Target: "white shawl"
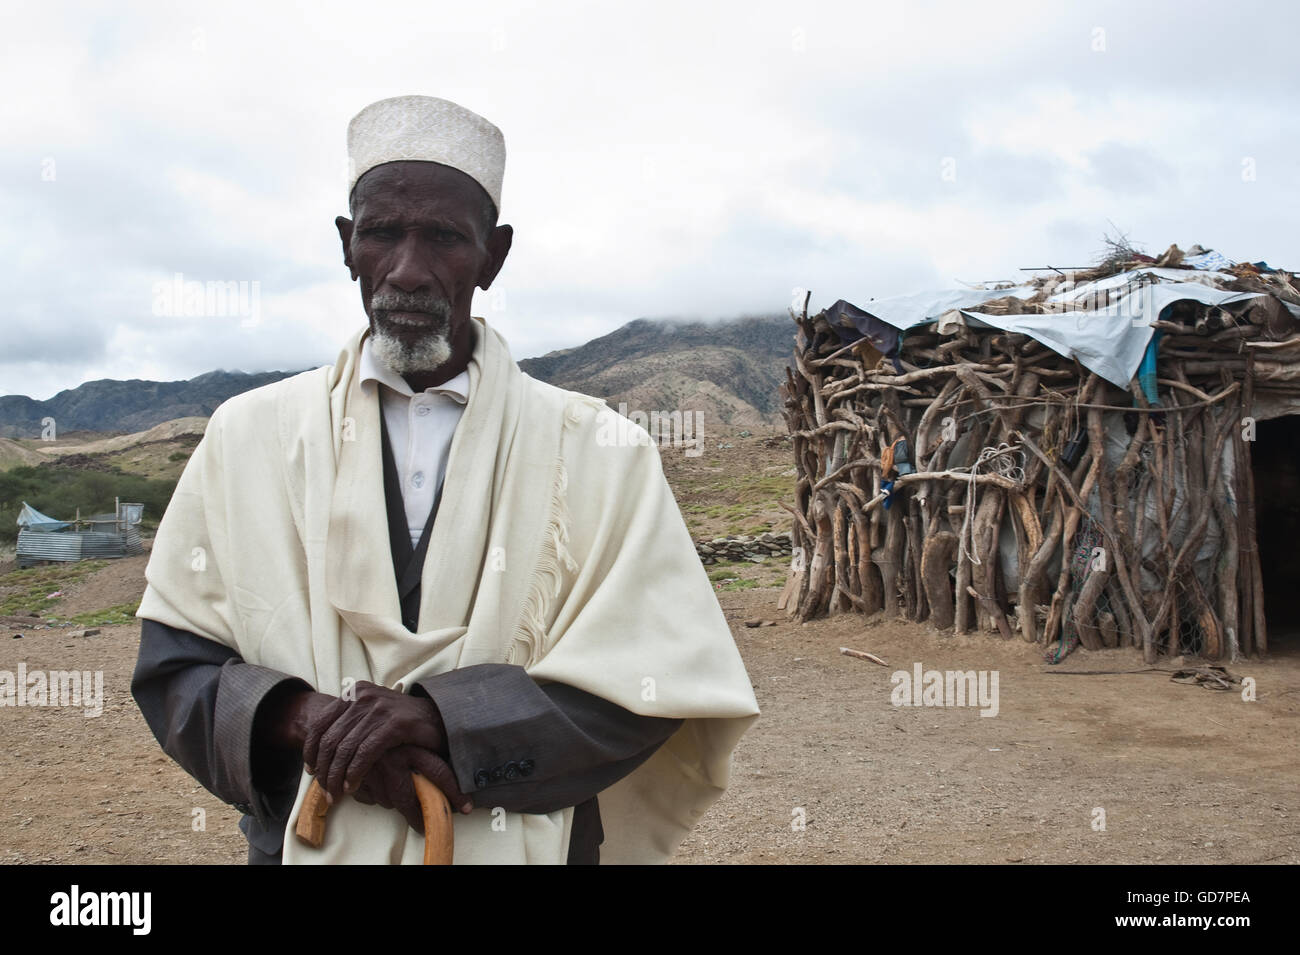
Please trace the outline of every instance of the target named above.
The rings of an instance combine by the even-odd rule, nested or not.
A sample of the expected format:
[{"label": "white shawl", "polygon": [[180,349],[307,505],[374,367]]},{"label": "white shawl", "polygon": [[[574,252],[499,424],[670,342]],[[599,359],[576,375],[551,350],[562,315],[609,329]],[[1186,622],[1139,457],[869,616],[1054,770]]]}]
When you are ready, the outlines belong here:
[{"label": "white shawl", "polygon": [[[138,615],[232,646],[244,660],[300,677],[322,692],[339,696],[346,677],[408,690],[419,678],[483,662],[520,664],[538,683],[560,682],[591,692],[639,714],[685,719],[685,723],[645,764],[600,795],[604,863],[664,862],[728,783],[731,752],[758,712],[749,679],[646,432],[596,399],[538,382],[519,371],[501,335],[476,318],[468,402],[451,444],[443,494],[424,565],[417,634],[402,625],[386,520],[377,389],[360,387],[358,363],[366,328],[351,336],[334,364],[238,395],[218,407],[179,482],[155,538]],[[311,777],[304,772],[284,846],[284,862],[420,863],[424,841],[397,812],[344,799],[330,810],[325,845],[313,851],[294,839],[291,829]],[[455,814],[455,863],[564,863],[573,809],[544,814],[492,813],[489,788],[469,815]]]}]

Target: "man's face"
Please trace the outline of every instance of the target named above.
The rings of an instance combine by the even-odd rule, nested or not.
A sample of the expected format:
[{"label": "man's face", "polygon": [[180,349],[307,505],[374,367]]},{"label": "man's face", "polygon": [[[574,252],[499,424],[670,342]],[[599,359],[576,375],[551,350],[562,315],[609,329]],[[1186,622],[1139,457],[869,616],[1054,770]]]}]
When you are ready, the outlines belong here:
[{"label": "man's face", "polygon": [[481,186],[463,172],[437,163],[412,161],[384,164],[365,173],[357,183],[352,202],[353,220],[340,217],[336,222],[353,279],[359,281],[377,356],[400,374],[424,377],[451,363],[449,378],[463,368],[472,347],[469,326],[474,288],[489,289],[509,250],[512,234],[510,226],[491,227],[484,214],[491,204]]}]

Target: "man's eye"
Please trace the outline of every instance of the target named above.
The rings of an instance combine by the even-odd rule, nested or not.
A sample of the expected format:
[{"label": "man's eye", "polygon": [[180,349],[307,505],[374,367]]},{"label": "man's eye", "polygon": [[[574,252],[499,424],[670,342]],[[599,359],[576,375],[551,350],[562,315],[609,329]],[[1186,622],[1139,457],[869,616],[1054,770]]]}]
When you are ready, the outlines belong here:
[{"label": "man's eye", "polygon": [[362,236],[366,238],[391,239],[396,238],[398,234],[396,229],[383,227],[376,227],[362,230]]}]

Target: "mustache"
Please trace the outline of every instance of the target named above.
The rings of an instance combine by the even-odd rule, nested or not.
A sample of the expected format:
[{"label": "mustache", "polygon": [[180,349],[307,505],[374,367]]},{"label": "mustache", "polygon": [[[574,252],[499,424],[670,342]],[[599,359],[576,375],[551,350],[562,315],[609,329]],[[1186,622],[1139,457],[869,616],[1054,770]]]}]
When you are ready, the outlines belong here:
[{"label": "mustache", "polygon": [[375,294],[371,300],[371,310],[383,319],[391,312],[416,312],[430,314],[445,321],[451,316],[451,302],[435,292],[417,292],[411,293],[394,290],[387,290]]}]

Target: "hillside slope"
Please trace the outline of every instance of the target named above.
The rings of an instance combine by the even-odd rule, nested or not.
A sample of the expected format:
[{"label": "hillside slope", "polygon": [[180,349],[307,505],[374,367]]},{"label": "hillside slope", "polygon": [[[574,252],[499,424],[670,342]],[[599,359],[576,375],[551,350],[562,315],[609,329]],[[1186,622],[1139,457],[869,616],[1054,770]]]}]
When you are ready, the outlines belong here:
[{"label": "hillside slope", "polygon": [[793,349],[793,326],[787,317],[760,316],[713,322],[639,319],[582,346],[520,361],[519,366],[531,376],[558,386],[604,398],[613,408],[625,402],[629,411],[702,411],[707,432],[710,420],[731,430],[780,427],[783,423],[777,391]]}]

